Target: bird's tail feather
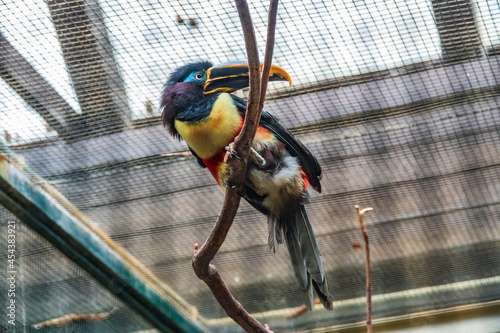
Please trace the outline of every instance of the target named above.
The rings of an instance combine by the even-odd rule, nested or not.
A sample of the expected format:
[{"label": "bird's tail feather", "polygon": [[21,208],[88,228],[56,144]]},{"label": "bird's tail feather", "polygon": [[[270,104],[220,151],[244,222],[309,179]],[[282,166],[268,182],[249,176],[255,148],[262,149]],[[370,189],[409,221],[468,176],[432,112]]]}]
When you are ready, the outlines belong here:
[{"label": "bird's tail feather", "polygon": [[313,287],[326,310],[333,310],[333,303],[332,298],[329,292],[327,282],[325,277],[321,254],[304,206],[301,202],[295,206],[295,211],[286,224],[286,241],[295,274],[303,294],[304,302],[308,309],[312,311],[313,303]]},{"label": "bird's tail feather", "polygon": [[268,244],[273,253],[276,253],[280,243],[281,245],[284,241],[283,234],[283,229],[282,225],[281,220],[274,215],[269,213],[268,218]]},{"label": "bird's tail feather", "polygon": [[300,249],[300,245],[298,239],[294,236],[292,231],[289,228],[286,233],[286,242],[288,250],[291,260],[294,271],[295,277],[299,284],[299,288],[301,289],[303,301],[306,306],[309,310],[312,310],[314,302],[313,298],[312,279],[311,275],[308,272],[303,258]]}]

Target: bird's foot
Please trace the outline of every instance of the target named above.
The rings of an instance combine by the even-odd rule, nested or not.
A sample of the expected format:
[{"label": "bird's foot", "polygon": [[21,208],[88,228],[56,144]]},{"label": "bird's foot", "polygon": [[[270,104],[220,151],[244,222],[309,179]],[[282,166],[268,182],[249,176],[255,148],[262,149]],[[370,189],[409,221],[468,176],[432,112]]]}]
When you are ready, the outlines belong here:
[{"label": "bird's foot", "polygon": [[226,187],[233,189],[237,188],[239,186],[232,184],[234,183],[231,183],[228,179],[224,179],[224,183]]},{"label": "bird's foot", "polygon": [[255,149],[251,148],[250,149],[249,156],[251,161],[255,164],[261,168],[262,168],[266,165],[266,161]]},{"label": "bird's foot", "polygon": [[[250,147],[249,155],[250,161],[251,161],[259,167],[263,169],[266,164],[266,160],[254,149]],[[234,157],[239,160],[241,160],[241,157],[239,157],[234,149],[234,142],[232,142],[227,146],[225,147],[226,151],[232,155]],[[227,163],[228,157],[229,157],[227,153],[223,161]]]},{"label": "bird's foot", "polygon": [[[241,158],[239,157],[234,149],[234,142],[230,142],[228,146],[225,147],[226,151],[228,152],[234,157],[239,160],[241,160]],[[225,159],[226,160],[227,160],[227,154]]]},{"label": "bird's foot", "polygon": [[239,186],[232,183],[227,179],[224,179],[223,181],[226,187],[229,188],[233,189],[237,189],[238,194],[243,198],[246,198],[246,194],[245,187],[243,186]]}]

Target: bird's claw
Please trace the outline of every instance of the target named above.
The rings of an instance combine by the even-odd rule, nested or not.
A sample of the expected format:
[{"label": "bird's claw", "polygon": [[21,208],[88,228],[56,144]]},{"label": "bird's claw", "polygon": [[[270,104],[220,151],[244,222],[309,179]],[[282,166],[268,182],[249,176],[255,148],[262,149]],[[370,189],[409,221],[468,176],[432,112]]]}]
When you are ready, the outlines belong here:
[{"label": "bird's claw", "polygon": [[261,168],[262,168],[266,165],[266,161],[255,149],[251,148],[250,149],[250,157],[251,161]]},{"label": "bird's claw", "polygon": [[234,157],[239,160],[241,160],[241,159],[237,154],[233,148],[234,148],[234,142],[232,142],[227,146],[225,147],[226,151],[227,151]]},{"label": "bird's claw", "polygon": [[224,179],[224,183],[227,188],[236,189],[237,189],[238,194],[243,198],[246,198],[246,193],[245,188],[244,186],[240,186],[232,184],[228,179]]},{"label": "bird's claw", "polygon": [[233,189],[237,188],[238,186],[231,183],[229,180],[225,179],[224,178],[224,183],[226,186],[227,187]]}]

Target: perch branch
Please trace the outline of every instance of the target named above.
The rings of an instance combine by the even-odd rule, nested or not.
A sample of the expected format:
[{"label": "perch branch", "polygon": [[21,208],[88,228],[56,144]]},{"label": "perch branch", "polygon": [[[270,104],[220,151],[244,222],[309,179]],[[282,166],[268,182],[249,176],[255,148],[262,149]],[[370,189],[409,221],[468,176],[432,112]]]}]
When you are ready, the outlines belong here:
[{"label": "perch branch", "polygon": [[372,333],[372,293],[371,278],[370,259],[369,240],[368,236],[363,220],[363,216],[366,212],[374,210],[371,208],[366,208],[360,211],[359,207],[357,204],[355,207],[360,225],[361,230],[364,238],[365,245],[366,261],[365,265],[366,269],[366,290],[367,300],[366,305],[367,321],[366,319],[367,325],[367,333]]},{"label": "perch branch", "polygon": [[261,81],[261,91],[259,105],[259,110],[263,109],[264,102],[267,89],[269,75],[272,62],[275,38],[275,30],[277,15],[278,3],[280,2],[277,0],[271,0],[269,8],[268,25],[267,37],[264,64],[262,68]]},{"label": "perch branch", "polygon": [[[235,139],[234,150],[240,158],[236,158],[231,154],[227,154],[227,162],[229,166],[229,183],[233,185],[227,187],[223,208],[209,236],[200,249],[196,243],[192,263],[193,267],[197,276],[207,284],[219,303],[230,317],[244,329],[249,332],[270,332],[268,327],[264,326],[248,313],[243,307],[233,296],[222,279],[215,266],[210,263],[222,245],[232,224],[241,200],[239,193],[244,183],[249,152],[259,123],[262,110],[260,106],[261,94],[260,67],[254,29],[246,0],[235,0],[241,22],[247,51],[249,71],[250,90],[245,119],[243,127],[240,133]],[[274,41],[275,19],[274,24],[268,26],[268,36],[272,35]],[[267,85],[268,75],[262,78],[262,84]],[[267,65],[270,69],[271,57],[266,56]],[[272,52],[272,47],[268,47],[265,53]]]}]

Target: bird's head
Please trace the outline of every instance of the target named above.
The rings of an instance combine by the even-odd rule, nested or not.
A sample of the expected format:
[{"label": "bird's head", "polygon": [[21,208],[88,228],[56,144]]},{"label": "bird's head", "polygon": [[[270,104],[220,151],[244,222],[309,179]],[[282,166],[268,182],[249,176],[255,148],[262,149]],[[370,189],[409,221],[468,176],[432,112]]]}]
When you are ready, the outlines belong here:
[{"label": "bird's head", "polygon": [[[249,70],[248,63],[243,61],[236,61],[214,66],[209,61],[201,61],[182,66],[173,72],[169,78],[163,89],[160,103],[163,123],[172,135],[179,137],[174,125],[176,119],[184,121],[200,121],[209,115],[213,103],[219,94],[223,92],[229,93],[245,88],[249,86]],[[289,75],[285,70],[272,64],[269,76],[269,81],[288,81],[291,85],[291,80]]]}]

